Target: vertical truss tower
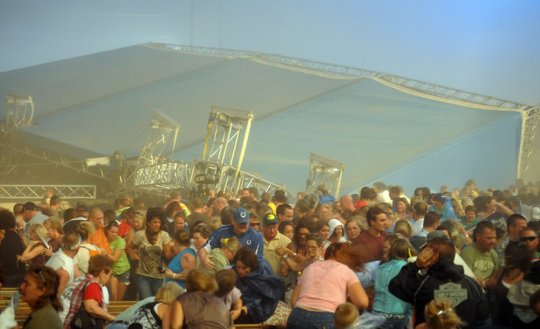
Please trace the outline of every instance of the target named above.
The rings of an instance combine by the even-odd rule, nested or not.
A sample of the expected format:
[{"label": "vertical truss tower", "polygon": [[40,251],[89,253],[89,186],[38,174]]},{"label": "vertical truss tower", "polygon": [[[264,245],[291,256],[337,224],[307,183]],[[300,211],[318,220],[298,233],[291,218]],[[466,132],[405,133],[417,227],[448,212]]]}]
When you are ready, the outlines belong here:
[{"label": "vertical truss tower", "polygon": [[254,116],[252,112],[245,111],[236,109],[224,108],[213,106],[209,118],[207,128],[207,133],[203,148],[202,161],[196,161],[193,166],[192,181],[199,184],[212,185],[216,190],[226,192],[237,193],[241,185],[240,175],[249,137],[252,121]]},{"label": "vertical truss tower", "polygon": [[344,164],[336,160],[330,159],[317,154],[311,153],[310,156],[310,171],[306,186],[306,193],[314,193],[322,184],[327,189],[329,193],[337,198],[339,197],[339,193],[343,172],[345,168]]},{"label": "vertical truss tower", "polygon": [[[158,110],[154,110],[153,117],[147,139],[138,157],[134,171],[134,187],[149,189],[169,189],[188,186],[190,174],[190,164],[183,163],[170,160],[170,156],[175,150],[177,139],[181,129],[181,125],[164,113]],[[130,178],[126,180],[129,186]]]},{"label": "vertical truss tower", "polygon": [[7,105],[7,112],[6,121],[0,124],[0,181],[14,170],[18,161],[15,153],[15,149],[17,129],[20,127],[25,127],[31,125],[34,114],[34,104],[32,96],[22,96],[14,93],[10,93],[5,97],[5,102]]}]

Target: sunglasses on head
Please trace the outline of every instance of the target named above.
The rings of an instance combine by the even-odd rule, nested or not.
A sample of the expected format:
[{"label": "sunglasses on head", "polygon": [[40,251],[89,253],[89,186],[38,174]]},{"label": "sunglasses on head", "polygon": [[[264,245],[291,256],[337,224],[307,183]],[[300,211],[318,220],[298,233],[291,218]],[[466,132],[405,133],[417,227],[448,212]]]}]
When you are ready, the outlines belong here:
[{"label": "sunglasses on head", "polygon": [[537,239],[537,237],[531,236],[529,237],[522,237],[521,236],[520,241],[524,242],[529,241],[527,242],[531,242]]}]

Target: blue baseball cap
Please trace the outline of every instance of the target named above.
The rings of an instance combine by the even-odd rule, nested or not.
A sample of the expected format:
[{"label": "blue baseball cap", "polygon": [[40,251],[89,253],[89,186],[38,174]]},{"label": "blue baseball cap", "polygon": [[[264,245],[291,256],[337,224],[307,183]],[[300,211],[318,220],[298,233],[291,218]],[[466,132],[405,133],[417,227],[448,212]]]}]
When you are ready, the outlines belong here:
[{"label": "blue baseball cap", "polygon": [[249,224],[250,220],[250,218],[249,211],[243,208],[238,208],[233,211],[233,213],[235,221],[239,224]]}]

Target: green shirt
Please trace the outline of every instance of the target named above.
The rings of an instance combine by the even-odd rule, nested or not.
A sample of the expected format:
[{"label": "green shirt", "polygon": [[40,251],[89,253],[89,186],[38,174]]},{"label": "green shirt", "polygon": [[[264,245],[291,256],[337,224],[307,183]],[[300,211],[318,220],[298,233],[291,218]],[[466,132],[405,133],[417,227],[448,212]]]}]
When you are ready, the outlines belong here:
[{"label": "green shirt", "polygon": [[40,329],[44,328],[51,329],[63,329],[63,324],[57,312],[49,302],[43,307],[34,311],[25,322],[23,329]]},{"label": "green shirt", "polygon": [[478,249],[474,243],[462,249],[461,256],[466,263],[467,263],[477,278],[483,280],[489,278],[498,270],[499,264],[499,260],[496,251],[492,249],[486,252],[482,252]]},{"label": "green shirt", "polygon": [[226,269],[230,266],[230,263],[226,257],[222,252],[220,248],[213,248],[210,254],[212,258],[211,258],[215,265],[213,270],[214,270],[216,274],[219,270]]},{"label": "green shirt", "polygon": [[114,241],[110,243],[110,247],[113,253],[117,250],[121,250],[121,254],[117,261],[113,265],[113,275],[119,275],[126,272],[130,270],[130,265],[126,253],[125,254],[126,243],[124,239],[118,236]]}]

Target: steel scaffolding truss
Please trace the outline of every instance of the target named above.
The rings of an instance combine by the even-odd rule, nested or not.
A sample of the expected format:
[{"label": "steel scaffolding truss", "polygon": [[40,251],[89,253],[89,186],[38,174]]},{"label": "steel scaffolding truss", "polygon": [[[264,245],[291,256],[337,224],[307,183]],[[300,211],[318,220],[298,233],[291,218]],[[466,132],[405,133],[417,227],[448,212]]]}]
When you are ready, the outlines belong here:
[{"label": "steel scaffolding truss", "polygon": [[524,176],[530,166],[530,161],[533,151],[533,139],[538,128],[538,124],[540,108],[514,102],[457,89],[405,78],[398,76],[373,71],[350,67],[275,55],[219,48],[212,48],[165,44],[151,43],[147,46],[158,49],[165,49],[184,54],[192,54],[219,57],[230,59],[244,59],[275,66],[299,72],[335,79],[355,79],[370,78],[395,85],[428,96],[438,97],[456,103],[463,102],[488,107],[520,111],[523,115],[523,127],[517,178]]},{"label": "steel scaffolding truss", "polygon": [[6,122],[0,123],[0,180],[15,169],[18,160],[14,153],[16,136],[18,127],[22,127],[29,126],[32,122],[35,108],[32,96],[22,96],[11,92],[5,97],[5,102],[7,106]]},{"label": "steel scaffolding truss", "polygon": [[137,162],[138,166],[150,166],[155,165],[163,161],[163,159],[168,157],[174,151],[179,133],[181,128],[180,124],[161,111],[154,109],[153,116],[147,140],[138,158]]},{"label": "steel scaffolding truss", "polygon": [[135,183],[136,187],[152,190],[174,189],[180,187],[187,187],[189,184],[191,176],[191,164],[187,163],[171,161],[168,161],[150,166],[141,167],[136,170],[136,175],[137,179]]},{"label": "steel scaffolding truss", "polygon": [[275,65],[297,71],[301,71],[308,74],[323,75],[329,78],[342,79],[377,78],[415,90],[426,94],[483,105],[512,109],[527,110],[528,106],[510,101],[482,95],[461,90],[405,78],[399,76],[373,71],[351,67],[288,57],[254,52],[215,48],[211,48],[177,45],[150,43],[149,47],[160,49],[167,49],[181,53],[202,55],[229,58],[243,58]]},{"label": "steel scaffolding truss", "polygon": [[164,113],[158,110],[154,110],[153,117],[146,142],[139,155],[134,171],[135,178],[133,183],[135,187],[156,188],[160,189],[167,188],[175,188],[179,186],[188,186],[190,175],[189,164],[180,163],[169,160],[170,155],[174,152],[181,125]]},{"label": "steel scaffolding truss", "polygon": [[273,195],[276,190],[280,190],[287,191],[287,187],[284,185],[279,185],[264,179],[258,175],[255,175],[244,171],[240,171],[240,176],[238,180],[238,184],[237,188],[235,192],[236,193],[241,189],[245,188],[256,187],[260,191],[267,192]]},{"label": "steel scaffolding truss", "polygon": [[523,126],[524,131],[522,133],[521,155],[519,160],[518,173],[518,178],[525,177],[531,165],[531,160],[534,150],[534,143],[536,135],[537,130],[540,122],[540,107],[535,107],[528,110],[524,115],[525,124]]},{"label": "steel scaffolding truss", "polygon": [[203,148],[202,161],[194,161],[191,180],[192,184],[197,184],[207,186],[211,186],[217,190],[226,192],[237,193],[242,181],[240,178],[241,174],[241,168],[245,154],[249,137],[253,115],[251,112],[234,109],[221,108],[213,106],[209,118],[207,128],[207,133]]},{"label": "steel scaffolding truss", "polygon": [[343,172],[345,168],[344,164],[340,162],[317,154],[311,153],[310,156],[310,170],[309,177],[306,184],[306,193],[313,193],[317,190],[319,186],[323,185],[328,192],[336,197],[339,197],[339,193]]},{"label": "steel scaffolding truss", "polygon": [[58,166],[73,170],[79,173],[83,173],[97,178],[104,179],[108,179],[107,173],[100,167],[94,166],[88,166],[85,161],[78,160],[65,156],[36,147],[25,144],[26,145],[18,145],[16,152],[40,159]]},{"label": "steel scaffolding truss", "polygon": [[[214,162],[223,165],[235,166],[239,172],[241,168],[249,137],[253,117],[253,113],[235,109],[221,108],[213,106],[209,118],[207,128],[207,133],[203,149],[202,161]],[[240,145],[240,151],[237,150]]]},{"label": "steel scaffolding truss", "polygon": [[96,185],[0,185],[0,199],[11,200],[17,199],[26,200],[42,199],[47,191],[52,191],[54,195],[58,195],[63,199],[96,199]]}]

